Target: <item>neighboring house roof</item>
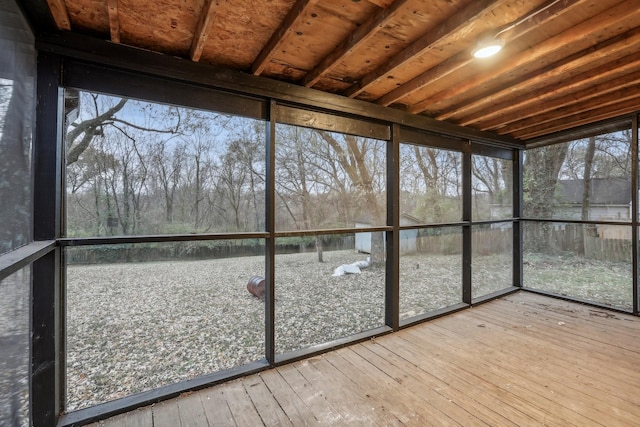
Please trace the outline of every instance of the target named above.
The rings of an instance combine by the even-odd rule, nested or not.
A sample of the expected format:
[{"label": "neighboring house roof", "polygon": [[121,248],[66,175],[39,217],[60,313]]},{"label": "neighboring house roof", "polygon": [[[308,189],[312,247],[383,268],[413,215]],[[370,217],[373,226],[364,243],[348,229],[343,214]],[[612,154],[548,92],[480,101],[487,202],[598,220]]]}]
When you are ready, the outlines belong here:
[{"label": "neighboring house roof", "polygon": [[[594,178],[591,180],[590,199],[590,205],[625,205],[631,203],[631,182],[625,178]],[[582,204],[584,188],[584,180],[559,180],[556,190],[556,196],[561,203],[576,204]]]}]

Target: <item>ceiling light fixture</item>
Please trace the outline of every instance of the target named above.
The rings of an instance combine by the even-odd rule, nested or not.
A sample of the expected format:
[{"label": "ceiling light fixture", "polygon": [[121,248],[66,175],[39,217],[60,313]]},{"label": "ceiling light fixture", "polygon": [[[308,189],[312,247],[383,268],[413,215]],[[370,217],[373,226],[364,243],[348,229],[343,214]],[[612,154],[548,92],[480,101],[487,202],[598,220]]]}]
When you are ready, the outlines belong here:
[{"label": "ceiling light fixture", "polygon": [[503,41],[496,37],[490,36],[481,39],[473,50],[472,53],[474,57],[479,58],[487,58],[496,54],[501,50],[504,45]]},{"label": "ceiling light fixture", "polygon": [[550,8],[561,0],[552,0],[535,9],[525,16],[505,27],[493,34],[488,36],[482,37],[476,46],[472,51],[472,55],[476,58],[488,58],[498,53],[504,47],[504,41],[499,38],[500,35],[512,29],[542,12]]}]

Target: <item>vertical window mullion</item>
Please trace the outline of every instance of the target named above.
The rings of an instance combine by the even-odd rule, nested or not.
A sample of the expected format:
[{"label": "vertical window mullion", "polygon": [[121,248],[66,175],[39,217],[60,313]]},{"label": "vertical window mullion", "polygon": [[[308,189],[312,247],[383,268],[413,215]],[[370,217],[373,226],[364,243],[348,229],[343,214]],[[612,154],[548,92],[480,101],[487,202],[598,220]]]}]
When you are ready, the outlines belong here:
[{"label": "vertical window mullion", "polygon": [[638,276],[639,271],[638,260],[638,215],[639,211],[638,206],[638,183],[639,179],[638,172],[638,161],[639,149],[638,126],[639,124],[638,115],[634,115],[632,121],[632,136],[631,147],[632,163],[631,180],[632,184],[631,189],[631,201],[632,211],[631,215],[632,233],[632,283],[633,289],[632,293],[633,297],[633,314],[638,315],[640,308],[640,294]]},{"label": "vertical window mullion", "polygon": [[466,141],[463,147],[462,174],[463,203],[462,214],[462,220],[467,223],[463,227],[463,245],[462,268],[462,302],[470,305],[472,301],[471,265],[472,261],[472,189],[472,164],[471,141]]},{"label": "vertical window mullion", "polygon": [[265,224],[266,230],[269,234],[266,244],[266,283],[265,306],[265,348],[267,361],[272,365],[275,361],[275,234],[275,155],[276,115],[277,109],[276,102],[272,100],[269,107],[269,121],[267,122],[266,145],[266,185]]},{"label": "vertical window mullion", "polygon": [[513,217],[517,219],[513,223],[513,286],[522,287],[523,283],[522,265],[523,245],[523,225],[520,219],[522,216],[522,198],[523,176],[522,177],[523,154],[523,150],[514,150],[513,163],[513,186],[512,190],[513,198]]},{"label": "vertical window mullion", "polygon": [[[63,320],[64,316],[60,278],[60,247],[34,262],[32,272],[32,301],[31,314],[32,318],[31,367],[31,396],[32,422],[35,427],[55,425],[59,416],[64,409],[64,339],[65,333]],[[33,153],[33,208],[35,213],[33,228],[34,240],[54,240],[60,236],[62,179],[61,180],[62,157],[61,122],[60,124],[62,96],[59,87],[62,63],[59,57],[40,53],[38,57],[37,74],[37,94],[36,123]]]},{"label": "vertical window mullion", "polygon": [[387,145],[387,225],[393,226],[393,231],[386,233],[387,237],[386,285],[385,294],[385,323],[395,331],[399,329],[399,251],[400,247],[399,232],[399,211],[400,207],[399,192],[400,155],[399,126],[395,123],[392,128],[391,140]]}]

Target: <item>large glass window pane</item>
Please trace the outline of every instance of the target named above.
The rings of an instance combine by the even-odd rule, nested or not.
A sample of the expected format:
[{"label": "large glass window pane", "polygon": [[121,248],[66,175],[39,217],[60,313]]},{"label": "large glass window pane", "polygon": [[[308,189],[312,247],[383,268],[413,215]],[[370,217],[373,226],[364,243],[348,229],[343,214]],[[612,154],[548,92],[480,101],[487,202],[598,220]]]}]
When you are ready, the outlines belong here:
[{"label": "large glass window pane", "polygon": [[513,161],[497,158],[478,155],[472,155],[472,216],[474,220],[483,220],[506,219],[513,217],[513,206],[512,202],[513,194]]},{"label": "large glass window pane", "polygon": [[86,236],[203,233],[264,230],[265,140],[265,124],[259,120],[72,90],[65,90],[65,118],[67,213],[67,236]]},{"label": "large glass window pane", "polygon": [[632,242],[630,225],[552,223],[531,221],[524,224],[524,244],[523,267],[524,286],[554,293],[560,295],[586,300],[627,310],[631,310],[633,306],[632,269]]},{"label": "large glass window pane", "polygon": [[400,320],[407,319],[462,302],[462,231],[460,227],[442,227],[442,228],[408,229],[400,231]]},{"label": "large glass window pane", "polygon": [[33,46],[34,39],[20,12],[13,2],[2,2],[0,13],[3,16],[0,41],[0,225],[0,254],[4,253],[28,243],[31,239],[32,212],[31,193],[31,170],[32,114],[34,107],[35,50]]},{"label": "large glass window pane", "polygon": [[258,282],[265,274],[264,240],[227,240],[190,242],[116,245],[67,248],[67,354],[68,410],[74,410],[150,389],[245,364],[264,357],[264,302],[247,291],[249,283]]},{"label": "large glass window pane", "polygon": [[379,140],[339,133],[282,124],[278,124],[276,130],[276,230],[303,230],[378,226],[386,224],[386,142]]},{"label": "large glass window pane", "polygon": [[631,129],[599,135],[573,141],[525,151],[523,187],[524,213],[526,218],[545,219],[605,221],[631,221]]},{"label": "large glass window pane", "polygon": [[381,233],[357,233],[336,235],[322,235],[300,238],[276,238],[275,277],[275,324],[276,352],[280,354],[305,348],[348,336],[384,325],[384,307],[385,269],[384,262],[371,263],[370,254],[355,249],[361,244],[372,246],[371,240],[381,237]]},{"label": "large glass window pane", "polygon": [[7,277],[0,282],[0,425],[7,426],[25,426],[29,424],[29,374],[30,354],[29,350],[30,336],[30,268],[27,267]]},{"label": "large glass window pane", "polygon": [[501,222],[489,224],[476,225],[472,227],[472,297],[477,298],[513,286],[513,222]]},{"label": "large glass window pane", "polygon": [[462,186],[461,171],[462,153],[410,144],[400,144],[400,211],[403,216],[400,222],[415,223],[440,223],[460,221],[462,216]]}]

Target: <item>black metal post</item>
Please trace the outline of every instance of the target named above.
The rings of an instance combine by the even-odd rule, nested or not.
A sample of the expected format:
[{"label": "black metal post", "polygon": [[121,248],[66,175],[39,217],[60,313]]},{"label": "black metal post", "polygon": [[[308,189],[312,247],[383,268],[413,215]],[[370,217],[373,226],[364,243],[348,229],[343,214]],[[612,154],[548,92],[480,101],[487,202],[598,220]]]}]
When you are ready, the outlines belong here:
[{"label": "black metal post", "polygon": [[[55,425],[64,407],[64,338],[63,322],[64,312],[60,282],[60,249],[58,248],[33,263],[32,272],[32,303],[31,394],[32,422],[35,427]],[[61,60],[56,56],[39,53],[37,69],[37,94],[36,123],[33,153],[34,240],[54,240],[60,236],[60,221],[62,150],[61,132],[59,118],[62,100],[61,91],[59,87],[61,72]]]},{"label": "black metal post", "polygon": [[512,191],[513,197],[513,217],[516,218],[513,223],[513,285],[519,287],[523,287],[523,224],[521,220],[523,207],[522,205],[523,175],[523,150],[513,150],[513,187]]},{"label": "black metal post", "polygon": [[266,231],[270,234],[266,241],[266,271],[265,316],[265,349],[267,361],[271,364],[275,364],[275,148],[277,107],[276,102],[272,100],[269,106],[269,121],[267,122],[266,143],[266,188],[265,219]]},{"label": "black metal post", "polygon": [[392,127],[391,140],[387,145],[387,224],[392,226],[393,230],[386,233],[387,252],[386,273],[385,306],[385,323],[395,331],[399,329],[399,249],[400,245],[399,238],[399,214],[400,204],[399,200],[400,142],[399,138],[400,128],[395,123]]},{"label": "black metal post", "polygon": [[462,220],[467,223],[463,227],[462,275],[462,302],[470,305],[472,301],[472,240],[472,161],[471,141],[467,141],[463,147],[462,170],[462,187],[463,193]]},{"label": "black metal post", "polygon": [[632,144],[631,148],[632,160],[632,193],[631,197],[632,215],[631,221],[632,227],[632,258],[633,314],[639,315],[640,295],[638,276],[639,272],[638,261],[638,216],[639,212],[638,203],[639,179],[638,173],[639,137],[638,139],[639,132],[638,128],[639,122],[638,116],[636,113],[632,119]]}]

